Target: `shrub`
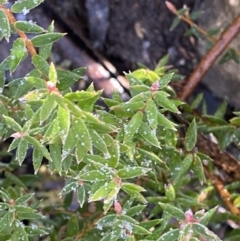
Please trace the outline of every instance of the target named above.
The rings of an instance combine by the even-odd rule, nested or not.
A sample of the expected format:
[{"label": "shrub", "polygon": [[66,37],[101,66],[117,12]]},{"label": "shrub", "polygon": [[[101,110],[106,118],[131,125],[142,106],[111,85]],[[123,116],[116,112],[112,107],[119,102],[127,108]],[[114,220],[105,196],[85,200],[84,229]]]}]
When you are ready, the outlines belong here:
[{"label": "shrub", "polygon": [[[1,174],[0,207],[0,240],[63,240],[67,241],[88,240],[112,241],[116,240],[141,241],[159,240],[221,240],[207,227],[217,209],[217,204],[223,202],[214,193],[214,185],[212,177],[213,169],[211,158],[196,149],[198,127],[207,132],[238,130],[222,120],[223,106],[219,109],[216,116],[211,118],[215,128],[209,129],[209,124],[203,123],[201,119],[195,116],[193,110],[200,104],[201,96],[197,98],[191,107],[177,99],[169,83],[179,77],[176,73],[166,68],[167,57],[163,58],[153,71],[143,68],[125,75],[130,84],[131,99],[125,103],[115,91],[111,99],[101,97],[101,91],[95,91],[92,85],[85,91],[72,92],[71,85],[83,77],[84,68],[79,68],[72,71],[57,70],[54,64],[47,61],[50,55],[53,42],[61,38],[65,34],[53,32],[53,24],[46,30],[32,22],[16,21],[11,13],[26,12],[43,2],[30,0],[16,1],[11,7],[11,11],[3,6],[7,1],[2,0],[0,7],[0,36],[8,40],[12,33],[16,33],[20,36],[14,41],[10,54],[0,65],[0,108],[1,112],[0,135],[6,140],[12,140],[8,150],[13,157],[9,163],[0,163]],[[64,186],[58,191],[59,198],[52,199],[51,195],[42,196],[39,190],[47,178],[52,181],[57,178],[65,180]],[[5,82],[5,72],[9,71],[11,75],[30,53],[34,69],[25,76]],[[28,151],[32,151],[32,164],[34,168],[34,174],[17,174],[18,167],[23,165]],[[231,218],[239,221],[238,214],[225,211],[227,215],[216,213],[215,220]],[[107,109],[95,104],[100,98],[104,99]],[[25,33],[37,34],[32,39],[28,39]],[[226,140],[223,134],[218,140]],[[186,114],[181,118],[180,110]],[[182,128],[187,128],[185,135]],[[220,122],[220,127],[215,125]]]}]

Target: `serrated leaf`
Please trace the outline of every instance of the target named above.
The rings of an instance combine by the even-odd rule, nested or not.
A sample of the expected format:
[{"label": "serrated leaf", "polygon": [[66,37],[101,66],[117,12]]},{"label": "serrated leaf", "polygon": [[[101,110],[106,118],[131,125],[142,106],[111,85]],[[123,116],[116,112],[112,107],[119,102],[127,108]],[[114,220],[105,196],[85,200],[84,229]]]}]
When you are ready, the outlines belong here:
[{"label": "serrated leaf", "polygon": [[157,116],[158,114],[158,110],[153,100],[151,99],[150,98],[147,102],[147,104],[145,110],[145,114],[146,112],[148,122],[151,128],[156,129],[158,124],[158,120]]},{"label": "serrated leaf", "polygon": [[151,129],[146,123],[142,122],[138,130],[139,135],[146,141],[150,144],[154,146],[159,147],[159,142],[156,136],[156,130],[151,130]]},{"label": "serrated leaf", "polygon": [[5,13],[3,9],[0,9],[0,20],[1,24],[0,33],[0,41],[3,37],[8,41],[9,41],[10,33],[11,30],[8,18]]},{"label": "serrated leaf", "polygon": [[80,206],[82,209],[84,202],[85,204],[86,193],[85,188],[83,186],[79,186],[77,189],[77,199]]},{"label": "serrated leaf", "polygon": [[11,50],[10,59],[9,64],[10,72],[13,73],[21,62],[26,59],[27,55],[27,49],[26,49],[24,40],[20,38],[19,38],[14,41],[13,46]]},{"label": "serrated leaf", "polygon": [[185,215],[183,211],[179,209],[172,205],[162,203],[158,203],[162,208],[164,210],[168,212],[169,213],[178,220],[183,220],[181,221],[185,220]]},{"label": "serrated leaf", "polygon": [[8,116],[3,115],[3,117],[7,125],[15,131],[18,132],[22,132],[22,128],[15,120]]},{"label": "serrated leaf", "polygon": [[64,36],[65,35],[67,34],[59,33],[46,33],[41,35],[36,36],[31,39],[31,44],[32,42],[33,46],[38,47],[43,46],[47,44],[50,44],[58,40]]},{"label": "serrated leaf", "polygon": [[193,119],[188,128],[186,134],[184,142],[185,147],[187,151],[190,151],[195,147],[197,139],[197,125],[195,119]]},{"label": "serrated leaf", "polygon": [[15,28],[21,31],[28,33],[41,33],[46,31],[43,28],[32,22],[22,21],[18,21],[14,23]]},{"label": "serrated leaf", "polygon": [[118,170],[118,176],[122,179],[126,179],[130,178],[139,177],[146,174],[146,173],[151,170],[146,168],[140,167],[135,167],[129,166],[125,166],[124,169],[122,169]]},{"label": "serrated leaf", "polygon": [[42,73],[46,76],[48,76],[49,70],[49,65],[45,59],[39,55],[35,54],[32,58],[33,65]]},{"label": "serrated leaf", "polygon": [[25,158],[28,148],[28,142],[25,140],[21,140],[18,147],[17,152],[16,158],[20,165],[21,165]]},{"label": "serrated leaf", "polygon": [[53,161],[53,163],[58,173],[61,175],[62,169],[62,163],[61,159],[62,161],[61,150],[61,146],[58,144],[51,144],[49,145],[50,149],[50,154]]},{"label": "serrated leaf", "polygon": [[57,105],[54,99],[50,93],[43,101],[42,108],[41,106],[40,118],[40,122],[43,123],[53,112]]},{"label": "serrated leaf", "polygon": [[124,129],[125,134],[124,137],[124,143],[126,143],[132,140],[132,139],[134,135],[138,130],[138,129],[140,126],[142,122],[143,117],[143,113],[140,111],[138,111],[132,118]]}]

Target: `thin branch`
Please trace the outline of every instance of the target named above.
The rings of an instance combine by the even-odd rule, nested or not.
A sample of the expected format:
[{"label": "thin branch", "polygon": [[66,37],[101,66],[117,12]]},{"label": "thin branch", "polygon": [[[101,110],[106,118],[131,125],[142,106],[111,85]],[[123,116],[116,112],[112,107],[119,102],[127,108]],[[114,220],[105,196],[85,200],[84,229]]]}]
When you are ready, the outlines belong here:
[{"label": "thin branch", "polygon": [[[30,40],[29,40],[24,32],[16,29],[16,30],[18,34],[24,41],[29,52],[32,56],[36,55],[37,53],[35,49]],[[13,27],[14,25],[16,21],[16,20],[12,13],[10,9],[8,9],[2,4],[0,4],[0,8],[4,11],[11,25],[12,23]]]},{"label": "thin branch", "polygon": [[238,16],[233,22],[229,28],[224,32],[216,43],[213,47],[202,59],[195,69],[191,74],[186,81],[186,83],[178,97],[182,100],[186,100],[191,94],[195,89],[207,71],[212,65],[214,62],[226,48],[232,40],[240,31],[240,16]]}]

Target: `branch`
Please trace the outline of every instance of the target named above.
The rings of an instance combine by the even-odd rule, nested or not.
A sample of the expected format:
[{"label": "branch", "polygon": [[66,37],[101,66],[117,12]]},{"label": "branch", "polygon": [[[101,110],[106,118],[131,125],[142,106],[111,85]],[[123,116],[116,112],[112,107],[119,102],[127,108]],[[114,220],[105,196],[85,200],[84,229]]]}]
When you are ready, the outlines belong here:
[{"label": "branch", "polygon": [[[18,34],[24,41],[29,52],[32,56],[36,55],[37,53],[35,49],[30,40],[29,40],[24,32],[16,29],[16,30]],[[14,25],[16,21],[16,20],[12,13],[10,9],[7,9],[4,5],[0,4],[0,8],[4,11],[11,25],[12,23],[13,27]]]}]

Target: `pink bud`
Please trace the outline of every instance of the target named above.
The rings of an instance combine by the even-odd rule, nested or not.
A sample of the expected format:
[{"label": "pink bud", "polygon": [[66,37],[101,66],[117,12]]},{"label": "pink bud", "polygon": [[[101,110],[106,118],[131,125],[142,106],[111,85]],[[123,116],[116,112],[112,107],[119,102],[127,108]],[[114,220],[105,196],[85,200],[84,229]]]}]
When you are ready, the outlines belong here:
[{"label": "pink bud", "polygon": [[114,208],[117,214],[121,214],[122,212],[122,207],[120,203],[116,200],[114,203]]},{"label": "pink bud", "polygon": [[186,223],[187,222],[194,222],[195,221],[194,216],[192,212],[193,211],[189,209],[189,210],[185,212]]},{"label": "pink bud", "polygon": [[16,139],[20,138],[24,136],[24,133],[20,132],[15,132],[17,133],[14,133],[10,136],[13,137],[15,139]]},{"label": "pink bud", "polygon": [[153,83],[150,89],[152,92],[158,91],[159,87],[159,82],[157,81]]}]

